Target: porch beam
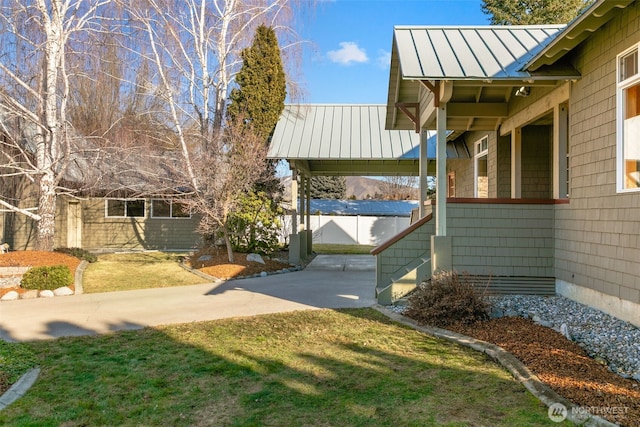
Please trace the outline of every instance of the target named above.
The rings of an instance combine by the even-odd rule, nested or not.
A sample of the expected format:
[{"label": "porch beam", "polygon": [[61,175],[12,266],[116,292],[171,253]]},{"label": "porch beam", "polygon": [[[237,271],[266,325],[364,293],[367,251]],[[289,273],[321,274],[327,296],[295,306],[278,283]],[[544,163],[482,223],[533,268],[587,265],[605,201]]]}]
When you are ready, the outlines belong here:
[{"label": "porch beam", "polygon": [[504,121],[500,129],[500,135],[504,136],[510,133],[515,129],[523,126],[546,114],[553,109],[556,105],[567,102],[569,98],[570,88],[570,83],[566,82],[548,94],[516,113],[512,115]]},{"label": "porch beam", "polygon": [[426,80],[420,80],[420,83],[424,85],[429,91],[431,91],[433,95],[434,105],[436,108],[439,107],[440,103],[440,82],[436,81],[432,84],[430,81]]},{"label": "porch beam", "polygon": [[460,117],[489,118],[496,118],[507,117],[508,113],[508,105],[505,103],[462,103],[450,102],[447,106],[447,114],[449,118]]},{"label": "porch beam", "polygon": [[465,80],[455,81],[455,86],[460,87],[501,87],[514,88],[523,86],[538,87],[556,87],[558,82],[556,78],[549,80],[525,80],[527,81],[519,80],[516,81],[512,80]]}]

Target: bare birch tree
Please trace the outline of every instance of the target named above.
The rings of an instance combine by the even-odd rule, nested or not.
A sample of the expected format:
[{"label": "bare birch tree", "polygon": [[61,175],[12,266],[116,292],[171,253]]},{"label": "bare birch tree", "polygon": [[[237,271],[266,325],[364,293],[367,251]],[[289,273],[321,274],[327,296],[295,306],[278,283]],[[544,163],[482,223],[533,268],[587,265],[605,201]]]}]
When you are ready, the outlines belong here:
[{"label": "bare birch tree", "polygon": [[[190,189],[192,199],[189,203],[196,213],[203,215],[200,231],[210,231],[216,226],[224,232],[228,206],[235,205],[225,197],[237,197],[249,188],[263,173],[255,168],[264,168],[264,151],[255,150],[253,164],[247,164],[248,159],[239,161],[236,149],[247,153],[247,147],[241,143],[243,138],[249,140],[255,139],[248,127],[239,132],[239,123],[226,123],[226,107],[234,77],[242,64],[240,52],[251,44],[255,30],[260,24],[272,27],[280,34],[292,35],[290,23],[293,16],[290,0],[130,0],[126,3],[136,27],[145,35],[146,46],[140,46],[141,52],[155,67],[157,92],[166,105],[167,121],[177,138],[180,155],[180,167],[176,170],[182,174],[183,185]],[[225,233],[230,262],[233,257],[230,243]],[[251,168],[251,173],[246,169],[239,172],[238,168]],[[221,192],[221,185],[228,189]]]},{"label": "bare birch tree", "polygon": [[73,133],[70,129],[67,117],[67,107],[72,77],[67,66],[67,55],[72,44],[79,47],[87,33],[97,30],[100,24],[99,13],[112,0],[1,0],[0,5],[0,47],[2,51],[0,58],[0,124],[4,142],[0,150],[0,173],[4,178],[20,176],[31,181],[38,189],[38,199],[35,209],[20,207],[19,201],[6,196],[10,190],[4,187],[0,193],[0,208],[23,214],[36,221],[36,250],[52,250],[54,245],[56,200],[66,170],[71,158]]}]

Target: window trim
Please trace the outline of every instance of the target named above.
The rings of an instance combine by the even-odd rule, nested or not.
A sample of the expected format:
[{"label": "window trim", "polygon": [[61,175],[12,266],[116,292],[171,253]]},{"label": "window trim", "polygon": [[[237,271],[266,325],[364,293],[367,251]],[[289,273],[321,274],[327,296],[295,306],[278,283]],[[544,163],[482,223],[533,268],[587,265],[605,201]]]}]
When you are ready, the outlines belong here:
[{"label": "window trim", "polygon": [[[616,56],[616,152],[616,193],[631,193],[640,192],[640,187],[632,188],[625,188],[625,184],[624,145],[624,128],[626,105],[625,90],[635,86],[640,85],[640,43],[637,43]],[[622,81],[622,59],[635,51],[636,55],[636,74],[627,77]]]},{"label": "window trim", "polygon": [[[127,218],[147,218],[147,204],[146,199],[134,199],[112,198],[106,198],[104,206],[105,206],[105,218],[118,218],[122,219]],[[144,205],[143,206],[144,213],[143,216],[127,216],[127,210],[128,202],[132,202],[134,201],[142,201]],[[109,215],[109,201],[115,201],[113,200],[124,202],[124,215],[122,216],[118,215],[118,216]]]},{"label": "window trim", "polygon": [[[157,219],[178,219],[176,220],[191,219],[193,214],[190,211],[188,215],[182,216],[174,216],[173,210],[174,204],[176,204],[174,200],[154,199],[150,199],[150,218]],[[159,201],[165,202],[169,204],[169,216],[156,216],[154,212],[154,202]]]},{"label": "window trim", "polygon": [[[489,138],[487,134],[474,143],[474,155],[473,159],[474,183],[474,198],[479,198],[478,173],[478,160],[483,157],[486,157],[488,167],[488,154]],[[487,172],[487,188],[488,186],[488,170]],[[486,148],[483,149],[483,146],[486,141]],[[488,197],[488,187],[487,190],[487,196],[482,198]]]}]

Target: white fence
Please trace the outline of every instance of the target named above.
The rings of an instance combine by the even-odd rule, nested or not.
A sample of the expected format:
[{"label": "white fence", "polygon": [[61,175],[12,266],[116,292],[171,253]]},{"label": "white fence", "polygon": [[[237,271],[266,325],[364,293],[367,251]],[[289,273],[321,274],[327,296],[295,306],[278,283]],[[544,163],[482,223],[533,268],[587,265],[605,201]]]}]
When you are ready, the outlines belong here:
[{"label": "white fence", "polygon": [[[408,227],[410,223],[410,217],[386,216],[347,216],[325,215],[310,215],[310,227],[313,232],[313,243],[324,244],[346,244],[379,245]],[[285,216],[284,221],[284,234],[288,235],[291,231],[291,216]]]}]

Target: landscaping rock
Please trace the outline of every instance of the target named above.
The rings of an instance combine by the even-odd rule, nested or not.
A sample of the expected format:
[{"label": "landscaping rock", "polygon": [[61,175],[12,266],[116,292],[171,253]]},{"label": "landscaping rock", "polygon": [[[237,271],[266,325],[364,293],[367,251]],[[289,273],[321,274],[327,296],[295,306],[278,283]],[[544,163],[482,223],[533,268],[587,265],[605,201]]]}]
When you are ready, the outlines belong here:
[{"label": "landscaping rock", "polygon": [[247,261],[252,262],[256,262],[261,264],[265,264],[265,262],[262,257],[259,254],[251,253],[246,256]]},{"label": "landscaping rock", "polygon": [[560,327],[560,331],[568,340],[573,341],[573,340],[569,331],[569,329],[566,323],[562,323]]},{"label": "landscaping rock", "polygon": [[263,272],[260,273],[260,277],[267,277],[268,275],[268,273],[263,271]]},{"label": "landscaping rock", "polygon": [[34,299],[38,297],[38,291],[36,290],[29,290],[20,295],[20,299]]},{"label": "landscaping rock", "polygon": [[11,301],[19,299],[19,295],[18,292],[14,291],[10,291],[4,295],[0,298],[1,301]]},{"label": "landscaping rock", "polygon": [[202,262],[213,260],[212,259],[214,258],[210,255],[202,255],[196,260]]},{"label": "landscaping rock", "polygon": [[53,291],[49,290],[43,290],[39,292],[39,297],[44,298],[52,298],[55,296]]},{"label": "landscaping rock", "polygon": [[500,310],[495,308],[492,308],[490,315],[491,318],[499,318],[504,317],[504,313]]},{"label": "landscaping rock", "polygon": [[74,294],[74,291],[70,289],[71,288],[64,286],[66,287],[61,287],[56,289],[53,291],[54,295],[59,296],[69,296]]}]

